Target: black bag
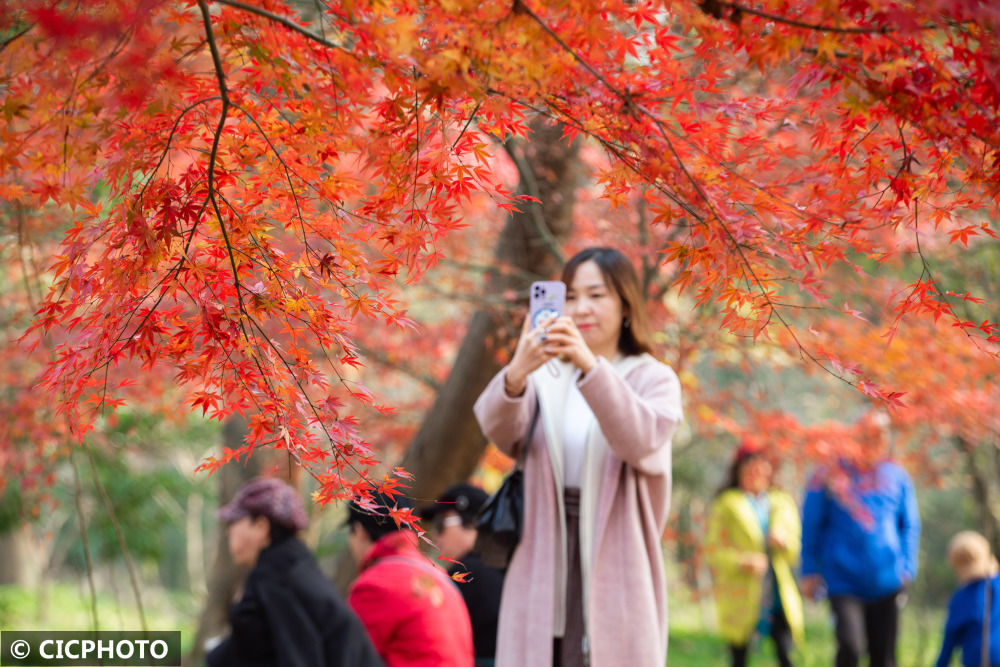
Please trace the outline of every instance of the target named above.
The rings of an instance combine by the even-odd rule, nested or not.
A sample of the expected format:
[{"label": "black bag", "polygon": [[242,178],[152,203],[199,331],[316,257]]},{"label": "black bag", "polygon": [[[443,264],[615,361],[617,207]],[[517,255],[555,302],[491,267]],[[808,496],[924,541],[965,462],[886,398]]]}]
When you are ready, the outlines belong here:
[{"label": "black bag", "polygon": [[507,476],[494,494],[485,502],[478,515],[476,525],[478,533],[475,545],[475,551],[484,563],[497,569],[506,569],[522,535],[524,503],[524,488],[523,465],[525,455],[539,415],[539,409],[537,403],[531,424],[523,441],[515,469]]}]

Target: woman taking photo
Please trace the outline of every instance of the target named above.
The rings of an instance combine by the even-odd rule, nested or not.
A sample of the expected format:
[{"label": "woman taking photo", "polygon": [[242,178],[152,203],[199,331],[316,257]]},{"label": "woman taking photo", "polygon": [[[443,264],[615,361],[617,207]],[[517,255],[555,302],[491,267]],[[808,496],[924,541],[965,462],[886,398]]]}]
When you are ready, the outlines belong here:
[{"label": "woman taking photo", "polygon": [[781,667],[791,666],[790,655],[794,642],[802,639],[803,625],[802,601],[793,574],[799,560],[801,524],[796,504],[789,495],[772,487],[772,466],[755,444],[745,443],[737,451],[729,471],[727,480],[712,505],[705,544],[706,556],[712,571],[720,633],[729,646],[734,667],[741,667],[747,663],[748,644],[755,635],[772,637]]},{"label": "woman taking photo", "polygon": [[512,359],[480,396],[474,409],[485,435],[507,454],[516,458],[524,447],[525,506],[522,538],[509,564],[502,596],[497,645],[497,667],[571,665],[663,667],[666,657],[666,594],[660,539],[666,523],[670,498],[671,438],[682,417],[680,386],[674,371],[651,356],[650,331],[642,290],[633,266],[618,250],[592,247],[573,256],[564,268],[562,279],[567,287],[566,314],[533,328],[526,321]]}]

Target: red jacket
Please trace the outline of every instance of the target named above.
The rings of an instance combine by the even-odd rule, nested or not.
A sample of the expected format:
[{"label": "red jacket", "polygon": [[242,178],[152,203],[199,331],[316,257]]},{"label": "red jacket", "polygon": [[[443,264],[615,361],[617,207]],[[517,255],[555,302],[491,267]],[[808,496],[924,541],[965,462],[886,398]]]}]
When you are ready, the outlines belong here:
[{"label": "red jacket", "polygon": [[414,543],[415,539],[410,531],[397,531],[384,536],[377,541],[361,565],[360,572],[349,593],[349,603],[363,623],[376,649],[389,667],[470,667],[474,662],[471,622],[463,598],[452,580],[420,554]]}]

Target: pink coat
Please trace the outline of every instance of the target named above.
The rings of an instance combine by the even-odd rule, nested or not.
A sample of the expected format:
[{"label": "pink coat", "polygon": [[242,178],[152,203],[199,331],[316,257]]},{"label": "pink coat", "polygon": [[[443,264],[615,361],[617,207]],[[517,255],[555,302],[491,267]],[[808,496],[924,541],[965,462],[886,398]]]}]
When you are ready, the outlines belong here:
[{"label": "pink coat", "polygon": [[[615,665],[661,667],[665,664],[667,643],[666,589],[660,540],[668,516],[671,482],[671,438],[682,417],[679,382],[673,370],[646,354],[609,361],[602,359],[577,385],[597,420],[588,437],[581,491],[580,541],[584,591],[584,618],[589,639],[591,666],[600,667]],[[515,455],[528,428],[537,397],[542,412],[525,460],[525,518],[523,538],[512,558],[503,590],[497,641],[497,667],[551,667],[553,638],[561,635],[565,624],[566,546],[562,488],[562,414],[566,394],[575,371],[572,366],[552,361],[559,371],[556,377],[544,366],[531,375],[524,395],[511,399],[503,389],[505,369],[494,378],[475,404],[475,413],[486,436],[507,454]]]}]

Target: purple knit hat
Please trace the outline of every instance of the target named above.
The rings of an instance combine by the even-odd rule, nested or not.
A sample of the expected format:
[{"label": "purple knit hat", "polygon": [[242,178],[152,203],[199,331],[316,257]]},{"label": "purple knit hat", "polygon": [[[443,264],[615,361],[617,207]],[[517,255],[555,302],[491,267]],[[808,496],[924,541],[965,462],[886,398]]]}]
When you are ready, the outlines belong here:
[{"label": "purple knit hat", "polygon": [[232,501],[219,510],[218,515],[224,523],[232,523],[246,516],[263,516],[268,518],[271,522],[294,532],[302,530],[307,526],[307,519],[300,496],[295,489],[280,479],[268,477],[259,477],[250,481],[236,493]]}]

